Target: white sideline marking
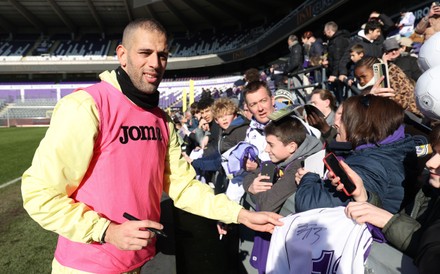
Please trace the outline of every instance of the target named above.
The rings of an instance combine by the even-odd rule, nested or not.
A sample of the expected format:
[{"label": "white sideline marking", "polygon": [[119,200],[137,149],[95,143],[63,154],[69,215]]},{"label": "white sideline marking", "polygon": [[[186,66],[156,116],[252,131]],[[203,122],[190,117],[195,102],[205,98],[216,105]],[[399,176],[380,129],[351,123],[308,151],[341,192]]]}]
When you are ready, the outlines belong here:
[{"label": "white sideline marking", "polygon": [[5,184],[0,185],[0,189],[15,183],[21,180],[21,177],[19,177],[17,178],[5,183]]}]

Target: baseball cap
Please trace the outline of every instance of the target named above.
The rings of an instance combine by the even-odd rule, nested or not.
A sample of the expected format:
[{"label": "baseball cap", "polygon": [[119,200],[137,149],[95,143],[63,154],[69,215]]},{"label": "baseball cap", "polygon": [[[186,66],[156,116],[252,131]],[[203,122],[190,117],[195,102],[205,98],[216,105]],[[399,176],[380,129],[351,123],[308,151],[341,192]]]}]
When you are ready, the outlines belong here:
[{"label": "baseball cap", "polygon": [[383,43],[383,50],[386,52],[390,51],[394,49],[398,49],[400,48],[399,44],[396,39],[392,38],[388,38],[390,39],[386,39]]}]

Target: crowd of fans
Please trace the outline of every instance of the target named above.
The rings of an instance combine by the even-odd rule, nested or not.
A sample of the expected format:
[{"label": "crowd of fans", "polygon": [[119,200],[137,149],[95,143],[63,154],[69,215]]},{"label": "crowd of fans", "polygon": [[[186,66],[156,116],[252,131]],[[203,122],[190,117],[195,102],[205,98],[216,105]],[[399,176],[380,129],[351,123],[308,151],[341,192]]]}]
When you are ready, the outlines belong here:
[{"label": "crowd of fans", "polygon": [[[413,13],[403,9],[398,22],[394,22],[386,15],[374,10],[357,34],[353,36],[332,21],[323,26],[324,37],[318,38],[309,30],[300,35],[292,34],[286,39],[290,52],[286,66],[275,65],[263,70],[252,68],[246,71],[243,80],[235,84],[229,96],[214,99],[210,92],[206,93],[184,113],[171,113],[180,133],[183,155],[194,167],[199,178],[214,189],[215,193],[226,193],[230,198],[253,210],[273,211],[284,216],[306,212],[319,208],[345,207],[345,215],[360,224],[368,223],[376,228],[391,245],[401,252],[401,256],[409,256],[422,273],[434,273],[438,270],[439,239],[437,206],[440,170],[439,151],[440,127],[437,120],[426,113],[415,97],[416,84],[423,71],[419,68],[417,54],[424,43],[440,30],[440,7],[434,2],[426,16],[417,25]],[[226,235],[233,244],[240,243],[238,253],[246,249],[251,268],[246,271],[262,273],[274,267],[266,265],[271,239],[270,233],[251,234],[249,242],[249,231],[218,223],[219,235]],[[322,156],[315,164],[325,169],[321,159],[327,153],[334,153],[356,188],[352,193],[348,193],[338,175],[331,172],[321,174],[311,171],[309,157]],[[388,77],[374,77],[377,64],[386,64]],[[273,170],[266,171],[270,163],[274,164]],[[432,147],[432,158],[429,150],[420,149]],[[311,104],[318,110],[309,111]],[[380,269],[375,269],[376,273],[385,273]],[[229,233],[238,229],[240,233]],[[316,67],[320,69],[304,70]]]}]

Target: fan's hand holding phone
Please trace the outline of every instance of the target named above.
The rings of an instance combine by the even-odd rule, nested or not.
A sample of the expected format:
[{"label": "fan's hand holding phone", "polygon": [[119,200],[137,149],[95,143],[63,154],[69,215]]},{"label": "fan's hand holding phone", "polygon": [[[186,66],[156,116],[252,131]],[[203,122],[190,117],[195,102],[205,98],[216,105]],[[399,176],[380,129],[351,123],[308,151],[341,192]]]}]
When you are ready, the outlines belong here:
[{"label": "fan's hand holding phone", "polygon": [[383,75],[384,77],[384,78],[380,85],[380,87],[384,88],[388,88],[390,87],[389,76],[388,68],[387,64],[383,63],[376,63],[374,64],[373,65],[373,70],[375,82],[377,82]]},{"label": "fan's hand holding phone", "polygon": [[267,182],[274,183],[275,175],[276,165],[270,161],[266,162],[263,162],[261,168],[261,175],[269,176],[270,178],[266,180],[266,179],[263,181]]},{"label": "fan's hand holding phone", "polygon": [[340,182],[344,185],[343,191],[347,196],[351,196],[356,187],[352,180],[351,179],[347,174],[340,164],[339,161],[333,153],[329,153],[323,160],[328,170],[332,171],[332,173],[336,176],[340,178]]}]

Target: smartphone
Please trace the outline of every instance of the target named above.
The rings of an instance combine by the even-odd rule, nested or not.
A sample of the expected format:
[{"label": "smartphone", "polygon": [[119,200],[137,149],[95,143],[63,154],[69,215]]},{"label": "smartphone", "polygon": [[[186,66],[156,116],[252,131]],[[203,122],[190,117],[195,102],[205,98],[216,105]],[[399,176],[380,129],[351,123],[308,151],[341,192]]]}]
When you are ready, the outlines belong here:
[{"label": "smartphone", "polygon": [[269,179],[265,180],[267,182],[274,183],[275,175],[276,165],[270,161],[266,161],[268,162],[263,162],[261,165],[261,175],[265,175],[270,177]]},{"label": "smartphone", "polygon": [[328,170],[332,171],[334,174],[340,178],[340,180],[344,185],[343,191],[347,196],[351,196],[351,195],[356,188],[355,184],[353,182],[349,176],[347,174],[340,164],[334,153],[330,153],[325,156],[323,160]]},{"label": "smartphone", "polygon": [[373,65],[373,70],[375,82],[376,82],[383,76],[385,76],[384,80],[382,81],[380,86],[383,88],[389,88],[390,86],[389,77],[388,68],[387,64],[383,63],[376,63],[374,64]]},{"label": "smartphone", "polygon": [[325,118],[325,115],[315,106],[310,104],[306,104],[305,106],[304,104],[304,109],[307,115],[310,116],[311,116],[312,113],[314,113],[320,117]]}]

